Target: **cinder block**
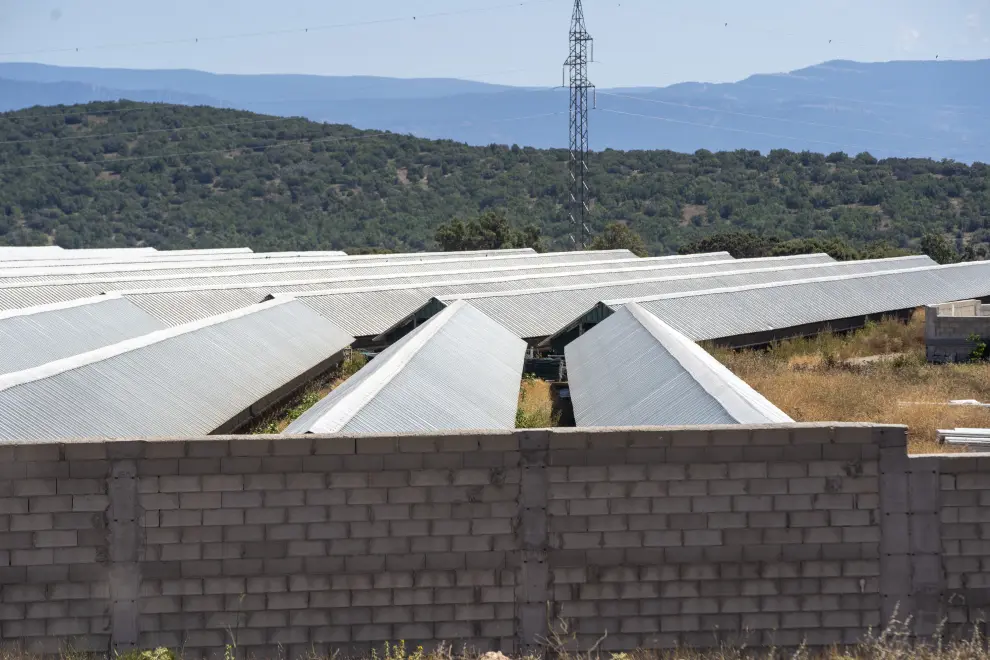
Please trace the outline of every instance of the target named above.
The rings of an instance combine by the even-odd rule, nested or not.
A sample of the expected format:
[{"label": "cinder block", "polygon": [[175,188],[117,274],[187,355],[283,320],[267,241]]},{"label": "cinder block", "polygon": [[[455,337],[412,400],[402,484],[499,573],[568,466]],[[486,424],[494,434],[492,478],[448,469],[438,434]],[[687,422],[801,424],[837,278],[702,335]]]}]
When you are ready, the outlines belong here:
[{"label": "cinder block", "polygon": [[668,484],[668,491],[671,497],[683,496],[688,497],[695,497],[707,495],[708,491],[708,482],[704,480],[693,480],[689,481],[673,481]]},{"label": "cinder block", "polygon": [[788,486],[787,479],[771,479],[755,479],[749,480],[747,488],[750,495],[779,495],[788,493]]},{"label": "cinder block", "polygon": [[684,533],[684,546],[708,546],[721,545],[723,541],[722,531],[709,529],[705,530],[688,529]]},{"label": "cinder block", "polygon": [[803,511],[810,512],[812,509],[812,502],[811,495],[805,494],[795,494],[793,495],[781,495],[773,496],[773,510],[778,511]]},{"label": "cinder block", "polygon": [[733,510],[732,502],[732,498],[728,496],[702,496],[692,498],[692,511],[696,513],[705,513],[728,512]]}]

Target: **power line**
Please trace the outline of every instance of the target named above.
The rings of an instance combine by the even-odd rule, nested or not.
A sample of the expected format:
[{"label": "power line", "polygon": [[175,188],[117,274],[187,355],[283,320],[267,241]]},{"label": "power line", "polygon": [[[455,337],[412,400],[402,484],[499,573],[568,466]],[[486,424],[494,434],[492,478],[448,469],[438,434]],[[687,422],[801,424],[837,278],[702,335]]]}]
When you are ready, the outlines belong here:
[{"label": "power line", "polygon": [[[810,92],[782,89],[770,86],[755,84],[746,79],[733,84],[748,88],[759,89],[800,96],[869,105],[898,108],[917,112],[918,109],[916,105],[873,100],[858,99]],[[986,113],[980,113],[962,110],[958,106],[946,105],[939,105],[931,108],[940,111],[945,111],[975,116],[987,117]],[[781,77],[786,77],[786,74],[781,74]],[[757,74],[761,75],[771,75],[769,74]]]},{"label": "power line", "polygon": [[523,0],[523,1],[477,8],[377,19],[344,23],[223,35],[199,37],[190,37],[162,40],[155,40],[52,49],[22,52],[0,52],[0,57],[19,57],[46,54],[80,52],[84,51],[151,46],[188,44],[270,36],[288,35],[385,24],[424,20],[503,10],[530,5],[551,3],[558,0]]},{"label": "power line", "polygon": [[[881,136],[916,139],[944,143],[943,139],[930,136],[891,132],[848,126],[842,126],[818,122],[754,114],[703,106],[698,106],[689,104],[635,96],[605,92],[599,92],[600,95],[635,100],[658,104],[749,118],[838,130],[847,130]],[[966,142],[968,147],[985,147],[985,144]]]},{"label": "power line", "polygon": [[683,125],[687,125],[746,134],[756,135],[800,142],[808,142],[846,148],[850,147],[867,150],[871,148],[862,145],[846,144],[820,140],[800,138],[790,136],[736,128],[675,119],[651,115],[647,115],[603,108],[598,108],[599,111],[615,114],[649,119]]},{"label": "power line", "polygon": [[[175,107],[197,107],[181,103],[131,101],[125,98],[112,101],[92,101],[88,103],[118,103],[125,102],[141,103],[139,107],[104,110],[84,111],[77,110],[51,113],[25,113],[21,110],[12,110],[0,112],[0,121],[19,121],[80,115],[93,116],[101,116],[118,115],[171,109]],[[247,108],[251,106],[268,105],[286,103],[309,103],[325,105],[347,102],[356,99],[329,99],[323,98],[264,99],[239,101],[238,107],[226,106],[214,108],[236,112],[255,112]],[[518,69],[461,74],[457,77],[447,76],[427,76],[427,78],[446,78],[468,82],[476,82],[496,86],[501,84],[474,80],[478,77],[510,73],[546,71],[546,67],[532,67]],[[519,91],[554,91],[561,88],[555,85],[532,87],[520,87]],[[378,83],[348,90],[349,93],[375,88]],[[334,76],[312,76],[333,78]],[[182,90],[169,90],[181,93]],[[135,90],[119,90],[126,92]],[[214,74],[220,76],[225,74]]]},{"label": "power line", "polygon": [[817,122],[776,117],[694,105],[690,104],[628,95],[605,92],[599,92],[600,95],[628,99],[658,104],[679,107],[695,110],[705,111],[757,119],[783,122],[809,126],[854,131],[886,136],[901,137],[915,137],[908,134],[879,131],[868,129],[839,126]]}]

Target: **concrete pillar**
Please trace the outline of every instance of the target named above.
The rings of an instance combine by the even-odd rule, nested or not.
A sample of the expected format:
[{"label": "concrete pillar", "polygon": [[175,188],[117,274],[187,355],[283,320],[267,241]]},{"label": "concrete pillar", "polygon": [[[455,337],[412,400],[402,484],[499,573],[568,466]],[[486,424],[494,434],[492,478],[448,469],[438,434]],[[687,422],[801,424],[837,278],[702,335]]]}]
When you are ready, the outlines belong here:
[{"label": "concrete pillar", "polygon": [[520,554],[519,570],[515,598],[516,616],[517,654],[529,655],[540,650],[549,637],[550,576],[548,550],[548,515],[547,511],[549,483],[547,468],[550,432],[546,431],[527,431],[519,434],[520,452],[520,490],[516,526],[517,544]]}]

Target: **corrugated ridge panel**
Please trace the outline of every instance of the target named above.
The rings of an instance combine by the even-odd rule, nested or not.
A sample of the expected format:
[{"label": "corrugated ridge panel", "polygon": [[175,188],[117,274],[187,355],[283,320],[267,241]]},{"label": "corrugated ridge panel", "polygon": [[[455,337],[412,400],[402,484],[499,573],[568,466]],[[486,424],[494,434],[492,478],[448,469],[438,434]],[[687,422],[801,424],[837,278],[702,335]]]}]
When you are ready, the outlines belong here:
[{"label": "corrugated ridge panel", "polygon": [[80,271],[88,269],[98,272],[113,272],[115,267],[122,269],[140,269],[173,267],[183,267],[203,262],[235,263],[242,261],[253,263],[277,260],[306,259],[313,258],[342,260],[348,258],[345,253],[337,251],[309,251],[303,252],[253,253],[203,254],[186,254],[174,255],[164,252],[147,255],[140,259],[88,258],[79,258],[68,260],[55,258],[49,259],[0,263],[0,274],[7,275],[57,273],[61,271]]},{"label": "corrugated ridge panel", "polygon": [[249,247],[238,247],[236,248],[219,248],[191,249],[163,250],[156,252],[152,258],[173,256],[190,255],[212,255],[249,254],[254,254],[253,250]]},{"label": "corrugated ridge panel", "polygon": [[[407,313],[431,297],[413,289],[442,286],[444,291],[502,290],[511,283],[517,286],[556,283],[565,278],[610,280],[639,272],[643,275],[653,272],[708,272],[743,263],[738,261],[688,262],[638,258],[630,260],[538,264],[530,267],[516,265],[482,270],[436,271],[420,273],[351,276],[345,272],[344,276],[281,282],[258,281],[227,285],[180,286],[163,289],[122,290],[123,294],[139,306],[169,325],[187,322],[261,301],[269,294],[290,293],[305,296],[344,292],[367,296],[369,302],[360,304],[366,308],[376,308],[375,293],[387,290],[410,290],[403,298],[411,302],[403,307]],[[397,306],[390,312],[393,316],[399,310]]]},{"label": "corrugated ridge panel", "polygon": [[219,276],[234,277],[265,273],[273,277],[290,278],[287,273],[306,273],[324,270],[337,271],[343,276],[350,273],[376,275],[407,272],[432,271],[484,270],[529,265],[569,263],[615,263],[692,262],[688,257],[643,259],[633,256],[619,259],[617,253],[564,252],[464,259],[401,260],[368,262],[336,257],[315,257],[238,260],[213,260],[185,263],[174,263],[163,268],[155,262],[144,261],[128,264],[116,264],[108,268],[70,265],[59,269],[9,269],[0,271],[0,285],[7,286],[25,285],[33,283],[59,283],[126,280],[155,282],[172,278],[190,280],[199,277]]},{"label": "corrugated ridge panel", "polygon": [[166,286],[220,284],[256,281],[262,277],[267,281],[277,281],[316,277],[344,276],[350,274],[383,274],[458,270],[468,268],[479,269],[498,267],[595,261],[600,262],[619,261],[637,264],[639,258],[618,259],[616,254],[590,254],[583,252],[569,252],[492,258],[488,257],[464,260],[437,260],[378,262],[353,262],[334,257],[300,260],[242,263],[235,264],[210,262],[182,273],[185,267],[164,269],[66,275],[12,275],[0,281],[0,287],[83,284],[101,282],[109,285],[121,282],[132,282],[131,288],[158,288]]},{"label": "corrugated ridge panel", "polygon": [[635,304],[631,303],[617,309],[614,314],[565,347],[569,386],[577,427],[663,426],[723,424],[765,424],[794,422],[790,418],[693,342]]},{"label": "corrugated ridge panel", "polygon": [[465,429],[514,429],[526,344],[464,302],[450,307],[376,357],[360,371],[301,416],[286,429],[285,434],[320,433],[381,433],[426,432]]},{"label": "corrugated ridge panel", "polygon": [[[860,316],[884,313],[944,302],[990,296],[990,261],[870,273],[841,277],[830,277],[742,287],[733,287],[667,295],[635,301],[642,307],[687,336],[697,341],[724,338]],[[606,305],[617,307],[627,302],[605,300]]]},{"label": "corrugated ridge panel", "polygon": [[851,261],[739,270],[650,280],[608,283],[597,286],[579,286],[542,290],[437,296],[439,303],[446,304],[455,299],[464,299],[521,337],[528,339],[552,335],[565,328],[601,300],[638,297],[687,291],[712,289],[721,286],[735,286],[775,282],[848,273],[858,273],[888,270],[894,265],[902,267],[909,264],[930,263],[928,257],[908,257],[888,260]]},{"label": "corrugated ridge panel", "polygon": [[353,341],[346,333],[296,301],[287,298],[187,325],[160,331],[30,369],[0,376],[0,440],[28,439],[47,440],[76,437],[117,437],[194,436],[210,433],[300,377],[328,361]]},{"label": "corrugated ridge panel", "polygon": [[0,374],[23,370],[163,329],[165,325],[127,300],[115,295],[107,295],[62,303],[0,313]]},{"label": "corrugated ridge panel", "polygon": [[[156,288],[172,288],[185,286],[227,285],[261,281],[265,282],[294,281],[303,276],[310,277],[342,276],[352,272],[348,267],[341,268],[336,262],[323,266],[268,269],[252,267],[246,270],[209,275],[193,274],[181,275],[106,277],[108,278],[60,279],[55,282],[39,282],[20,284],[0,284],[0,310],[11,309],[70,300],[111,291]],[[561,264],[586,258],[586,253],[571,252],[506,258],[520,261],[500,261],[501,264],[523,263],[534,264]],[[374,265],[371,267],[381,273],[413,272],[437,269],[437,262]],[[374,269],[361,272],[376,272]],[[449,262],[439,262],[441,266]]]},{"label": "corrugated ridge panel", "polygon": [[[305,291],[298,288],[288,292],[336,322],[342,323],[356,337],[373,336],[385,332],[416,312],[434,297],[490,293],[496,294],[508,291],[571,288],[597,288],[600,284],[612,282],[647,281],[690,272],[702,274],[743,267],[743,260],[690,263],[667,263],[659,261],[647,267],[634,266],[596,272],[562,270],[553,274],[471,279],[453,281],[440,279],[434,282],[403,285],[394,283],[382,286],[347,289]],[[760,259],[745,263],[748,267],[769,266],[780,261]],[[812,262],[826,255],[802,255],[800,260]],[[798,263],[799,259],[787,257],[787,263]],[[578,284],[562,285],[561,281],[572,281]]]}]

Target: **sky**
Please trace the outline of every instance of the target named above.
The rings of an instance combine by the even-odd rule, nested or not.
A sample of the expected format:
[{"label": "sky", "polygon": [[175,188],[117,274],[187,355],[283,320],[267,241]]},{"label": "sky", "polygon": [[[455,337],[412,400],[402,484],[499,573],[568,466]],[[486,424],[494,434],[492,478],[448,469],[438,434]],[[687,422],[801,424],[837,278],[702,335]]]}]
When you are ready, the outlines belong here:
[{"label": "sky", "polygon": [[[0,61],[41,62],[55,65],[137,68],[189,68],[221,73],[298,73],[328,75],[373,75],[403,77],[450,77],[526,86],[560,85],[573,0],[280,0],[0,0]],[[729,82],[754,74],[788,71],[834,59],[868,61],[990,58],[990,2],[986,0],[593,0],[584,0],[587,29],[595,39],[596,64],[591,67],[591,80],[599,87],[661,86],[684,81]]]}]

